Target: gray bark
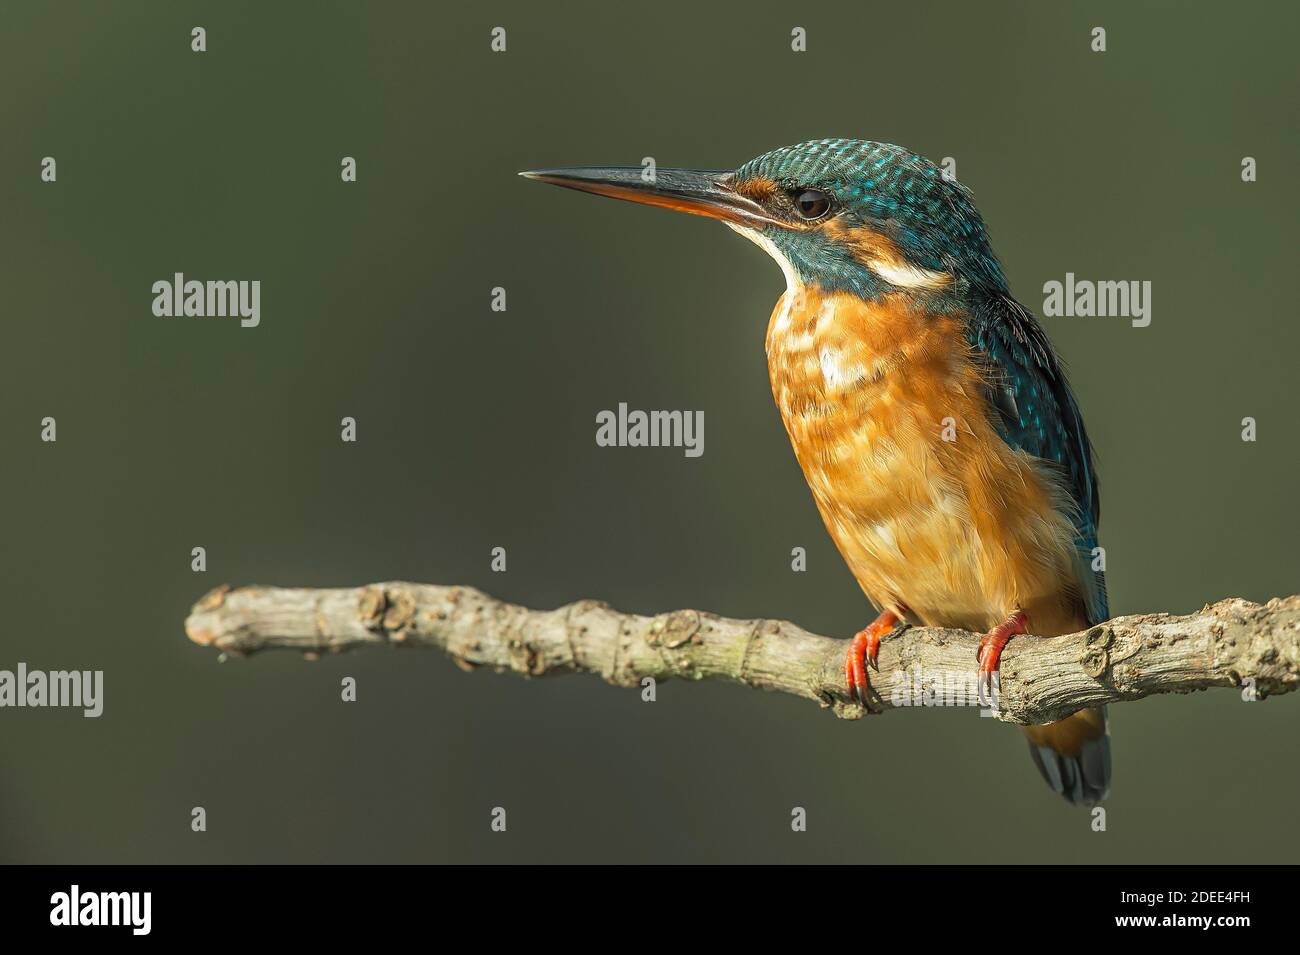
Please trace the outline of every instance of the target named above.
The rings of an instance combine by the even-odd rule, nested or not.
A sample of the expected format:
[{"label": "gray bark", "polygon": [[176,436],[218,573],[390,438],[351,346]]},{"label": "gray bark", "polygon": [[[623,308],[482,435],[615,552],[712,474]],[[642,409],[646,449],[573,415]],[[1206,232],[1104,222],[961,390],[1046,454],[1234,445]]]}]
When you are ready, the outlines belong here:
[{"label": "gray bark", "polygon": [[[645,679],[722,679],[814,700],[842,718],[860,718],[868,709],[849,699],[842,668],[848,641],[815,635],[785,621],[730,619],[691,609],[649,617],[622,613],[596,601],[582,601],[546,612],[503,603],[471,587],[388,582],[356,588],[316,589],[253,587],[216,589],[197,602],[186,623],[186,634],[196,643],[240,656],[278,647],[313,655],[371,645],[443,649],[464,670],[486,667],[531,677],[574,672],[594,673],[613,685],[633,687]],[[1260,699],[1300,686],[1300,595],[1262,604],[1231,597],[1190,615],[1147,614],[1118,617],[1080,633],[1050,638],[1018,636],[1005,649],[991,709],[998,719],[1021,724],[1050,722],[1085,707],[1215,687],[1238,687]],[[936,628],[914,628],[882,643],[878,671],[870,671],[872,712],[917,705],[976,705],[975,656],[979,634]]]}]

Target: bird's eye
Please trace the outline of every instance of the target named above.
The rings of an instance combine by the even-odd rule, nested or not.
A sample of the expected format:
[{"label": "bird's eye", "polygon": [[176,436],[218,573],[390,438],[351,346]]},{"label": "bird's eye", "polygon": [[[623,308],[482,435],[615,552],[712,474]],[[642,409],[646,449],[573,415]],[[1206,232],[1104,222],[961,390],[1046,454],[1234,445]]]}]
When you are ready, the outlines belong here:
[{"label": "bird's eye", "polygon": [[826,214],[830,207],[830,197],[823,191],[816,189],[806,189],[798,192],[793,197],[795,207],[801,217],[807,220],[817,220]]}]

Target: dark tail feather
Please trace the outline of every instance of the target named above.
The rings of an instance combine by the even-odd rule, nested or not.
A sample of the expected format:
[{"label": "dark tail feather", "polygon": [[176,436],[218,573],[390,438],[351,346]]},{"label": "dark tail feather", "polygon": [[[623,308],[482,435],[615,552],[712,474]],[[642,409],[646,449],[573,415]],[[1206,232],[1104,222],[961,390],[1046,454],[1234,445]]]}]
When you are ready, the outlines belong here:
[{"label": "dark tail feather", "polygon": [[1022,727],[1029,741],[1030,754],[1039,771],[1050,787],[1072,804],[1090,806],[1097,804],[1107,796],[1111,781],[1111,754],[1105,707],[1080,711],[1062,720],[1044,725]]}]

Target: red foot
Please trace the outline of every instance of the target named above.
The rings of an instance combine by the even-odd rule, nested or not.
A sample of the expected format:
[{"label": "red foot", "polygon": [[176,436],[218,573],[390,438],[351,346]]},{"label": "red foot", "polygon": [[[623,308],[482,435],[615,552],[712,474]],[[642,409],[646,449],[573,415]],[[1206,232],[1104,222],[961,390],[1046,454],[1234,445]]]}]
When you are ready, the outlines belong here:
[{"label": "red foot", "polygon": [[1010,614],[1006,621],[991,630],[981,638],[977,652],[980,679],[984,679],[999,669],[1001,652],[1014,635],[1027,633],[1028,617],[1023,611],[1017,610]]},{"label": "red foot", "polygon": [[867,663],[878,670],[877,659],[881,639],[893,631],[901,619],[891,611],[885,610],[873,622],[854,636],[845,658],[845,677],[850,697],[867,706],[869,682],[867,674]]}]

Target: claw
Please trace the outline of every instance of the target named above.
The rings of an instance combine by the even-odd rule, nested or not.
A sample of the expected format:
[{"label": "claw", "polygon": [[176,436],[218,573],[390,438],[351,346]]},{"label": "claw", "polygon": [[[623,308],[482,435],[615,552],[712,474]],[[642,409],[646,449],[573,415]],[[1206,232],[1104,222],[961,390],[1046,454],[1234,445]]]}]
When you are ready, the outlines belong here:
[{"label": "claw", "polygon": [[865,665],[865,660],[867,645],[865,631],[861,631],[854,636],[846,657],[846,682],[849,689],[850,699],[855,699],[866,706],[869,683]]},{"label": "claw", "polygon": [[1027,633],[1028,617],[1022,610],[1016,610],[1008,616],[1007,620],[991,630],[982,637],[977,648],[976,656],[981,680],[987,678],[999,669],[1001,653],[1014,635]]},{"label": "claw", "polygon": [[895,613],[885,610],[870,624],[853,636],[845,661],[845,680],[851,700],[856,700],[864,706],[868,705],[869,681],[867,671],[868,665],[879,672],[878,655],[882,637],[901,631],[907,627]]}]

